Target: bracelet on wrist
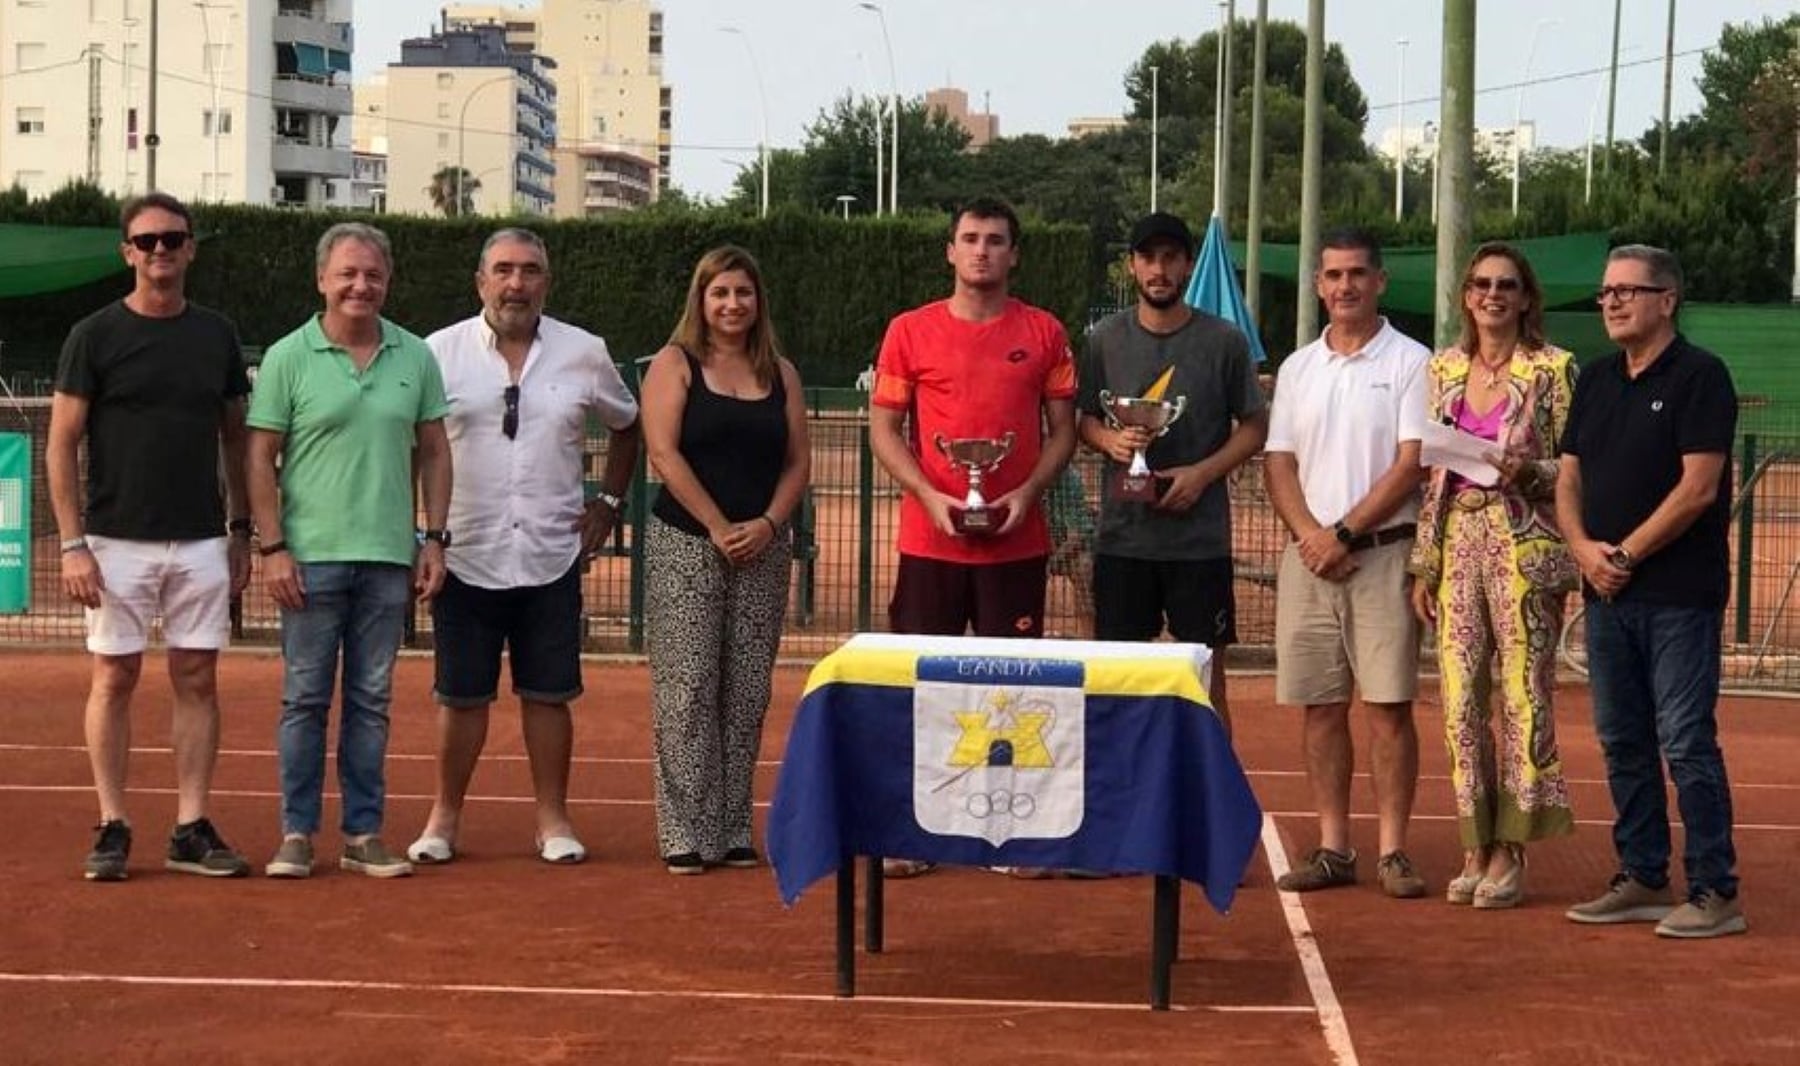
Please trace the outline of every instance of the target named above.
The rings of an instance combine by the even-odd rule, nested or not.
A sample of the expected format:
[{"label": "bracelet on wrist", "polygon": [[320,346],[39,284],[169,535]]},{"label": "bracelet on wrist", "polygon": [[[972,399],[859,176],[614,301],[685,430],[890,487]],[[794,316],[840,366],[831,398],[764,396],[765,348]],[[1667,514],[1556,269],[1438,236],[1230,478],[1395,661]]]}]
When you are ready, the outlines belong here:
[{"label": "bracelet on wrist", "polygon": [[779,526],[766,512],[757,516],[767,523],[772,533],[779,534]]},{"label": "bracelet on wrist", "polygon": [[259,555],[266,558],[289,550],[285,540],[278,540],[273,542],[260,545],[257,550]]}]

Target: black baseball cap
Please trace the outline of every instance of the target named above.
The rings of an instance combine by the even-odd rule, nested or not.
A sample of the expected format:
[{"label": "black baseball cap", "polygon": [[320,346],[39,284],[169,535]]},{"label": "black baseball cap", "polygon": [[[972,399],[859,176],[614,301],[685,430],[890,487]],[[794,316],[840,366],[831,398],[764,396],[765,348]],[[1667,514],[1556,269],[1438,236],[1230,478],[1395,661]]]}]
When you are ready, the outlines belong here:
[{"label": "black baseball cap", "polygon": [[1131,230],[1129,248],[1135,253],[1151,242],[1160,239],[1170,240],[1178,243],[1191,258],[1196,248],[1194,238],[1188,226],[1181,218],[1167,212],[1154,212],[1139,219]]}]

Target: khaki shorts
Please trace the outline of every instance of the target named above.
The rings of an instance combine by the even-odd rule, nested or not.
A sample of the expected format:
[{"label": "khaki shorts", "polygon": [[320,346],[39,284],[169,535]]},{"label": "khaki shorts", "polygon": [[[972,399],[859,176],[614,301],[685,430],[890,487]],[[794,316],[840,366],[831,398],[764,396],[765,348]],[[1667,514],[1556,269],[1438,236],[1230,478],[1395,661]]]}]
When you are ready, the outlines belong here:
[{"label": "khaki shorts", "polygon": [[1290,705],[1314,705],[1350,702],[1355,689],[1366,703],[1401,703],[1413,700],[1417,688],[1420,632],[1408,598],[1406,567],[1413,543],[1408,539],[1356,553],[1359,569],[1343,582],[1330,582],[1311,573],[1299,559],[1297,546],[1290,544],[1282,555],[1278,574],[1276,618],[1277,702]]},{"label": "khaki shorts", "polygon": [[139,654],[146,649],[153,624],[160,618],[164,642],[170,648],[188,650],[216,650],[227,646],[230,632],[230,578],[226,537],[187,541],[142,541],[91,535],[86,537],[104,581],[100,607],[85,611],[88,650],[93,654],[114,656]]}]

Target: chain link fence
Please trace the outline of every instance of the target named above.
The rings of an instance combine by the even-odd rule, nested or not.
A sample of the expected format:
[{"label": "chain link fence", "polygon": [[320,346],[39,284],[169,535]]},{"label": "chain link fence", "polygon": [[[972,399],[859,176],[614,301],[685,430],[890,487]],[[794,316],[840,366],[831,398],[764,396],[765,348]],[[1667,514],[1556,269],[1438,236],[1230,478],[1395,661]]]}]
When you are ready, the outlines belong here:
[{"label": "chain link fence", "polygon": [[[808,389],[813,460],[811,488],[793,522],[796,546],[789,613],[781,653],[796,660],[823,657],[854,632],[885,630],[894,572],[900,492],[872,457],[863,393],[850,389]],[[1734,475],[1733,590],[1725,621],[1725,676],[1731,687],[1800,692],[1800,419],[1792,409],[1764,405],[1744,410]],[[33,452],[33,556],[31,610],[0,618],[0,643],[79,646],[83,635],[80,612],[60,590],[57,535],[41,470],[49,400],[40,395],[20,397],[0,412],[0,429],[29,434]],[[644,650],[643,523],[655,490],[641,473],[633,484],[628,518],[583,577],[586,647],[590,652],[636,654]],[[1091,635],[1090,552],[1100,474],[1099,458],[1083,451],[1046,501],[1054,534],[1045,632],[1072,639]],[[1265,495],[1260,458],[1237,470],[1230,482],[1239,638],[1245,647],[1266,649],[1274,641],[1274,578],[1286,534]],[[278,612],[255,575],[234,614],[239,643],[273,645],[277,640]],[[1579,667],[1582,651],[1578,603],[1573,603],[1564,645],[1568,662]],[[429,613],[417,610],[408,640],[430,646]],[[604,462],[605,434],[595,427],[589,468],[596,477]]]}]

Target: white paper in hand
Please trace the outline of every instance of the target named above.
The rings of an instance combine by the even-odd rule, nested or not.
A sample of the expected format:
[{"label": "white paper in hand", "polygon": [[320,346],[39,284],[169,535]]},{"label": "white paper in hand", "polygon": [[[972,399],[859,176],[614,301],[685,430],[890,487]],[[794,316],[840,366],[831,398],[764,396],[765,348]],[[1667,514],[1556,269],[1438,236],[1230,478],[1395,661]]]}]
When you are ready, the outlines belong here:
[{"label": "white paper in hand", "polygon": [[1421,467],[1445,467],[1481,487],[1492,487],[1499,481],[1500,471],[1484,457],[1499,451],[1498,443],[1468,433],[1455,427],[1428,422],[1424,427],[1421,443]]}]

